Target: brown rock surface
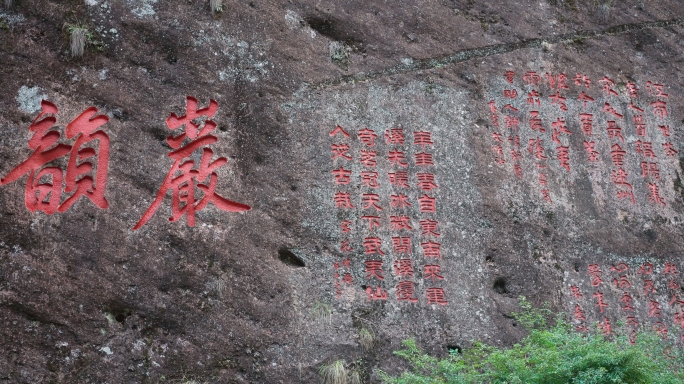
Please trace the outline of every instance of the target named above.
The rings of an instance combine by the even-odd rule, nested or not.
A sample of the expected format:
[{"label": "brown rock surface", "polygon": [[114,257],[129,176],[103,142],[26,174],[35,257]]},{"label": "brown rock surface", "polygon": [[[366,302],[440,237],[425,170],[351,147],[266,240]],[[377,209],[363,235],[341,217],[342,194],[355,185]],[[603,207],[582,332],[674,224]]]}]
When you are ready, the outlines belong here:
[{"label": "brown rock surface", "polygon": [[[427,351],[441,355],[479,340],[499,345],[511,344],[524,335],[511,317],[520,294],[569,314],[581,303],[589,322],[623,319],[622,286],[610,284],[621,272],[609,271],[610,265],[627,264],[640,323],[656,324],[648,303],[658,301],[671,337],[681,338],[682,329],[671,323],[678,306],[668,303],[675,293],[664,265],[672,262],[684,273],[682,230],[683,198],[679,158],[657,149],[660,191],[666,205],[652,203],[640,163],[625,84],[637,82],[652,142],[671,142],[681,153],[684,118],[684,4],[677,0],[600,2],[586,0],[496,1],[224,1],[223,12],[211,14],[208,1],[115,0],[19,1],[12,8],[0,10],[0,165],[1,178],[31,155],[29,129],[43,97],[60,107],[56,125],[61,128],[91,105],[110,118],[102,128],[111,139],[105,210],[83,196],[63,214],[31,213],[23,203],[27,176],[0,187],[0,383],[142,383],[175,382],[268,383],[319,382],[318,367],[339,358],[361,370],[364,381],[377,382],[377,369],[398,373],[405,363],[392,355],[403,339],[414,336]],[[427,304],[422,269],[416,274],[416,303],[396,301],[388,198],[394,191],[383,174],[394,169],[384,158],[378,161],[383,227],[375,232],[384,241],[384,286],[389,300],[367,300],[362,208],[343,212],[332,203],[337,186],[329,172],[341,164],[331,160],[329,132],[339,125],[352,134],[368,126],[376,131],[378,154],[392,150],[381,135],[391,127],[432,132],[438,211],[431,217],[439,221],[446,306]],[[252,207],[247,213],[224,212],[211,203],[196,214],[197,225],[189,227],[185,217],[170,223],[171,197],[140,230],[131,230],[151,204],[172,165],[166,117],[184,112],[186,96],[196,96],[203,108],[212,98],[218,102],[215,156],[229,160],[218,172],[217,194]],[[537,162],[526,147],[538,134],[529,129],[524,72],[567,74],[567,114],[548,102],[553,91],[544,77],[538,89],[547,102],[542,107],[551,205],[540,197]],[[514,176],[510,155],[504,167],[495,163],[488,101],[495,101],[503,125],[504,88],[517,88],[524,177]],[[623,126],[635,205],[615,197],[610,149],[616,141],[605,135],[604,101],[626,114]],[[582,72],[593,80],[596,147],[601,153],[598,165],[586,162],[578,113],[584,112],[573,77]],[[559,167],[549,124],[562,112],[572,133],[559,139],[571,150],[570,172]],[[664,83],[669,117],[657,120],[649,104],[659,98],[646,93],[646,81]],[[69,28],[78,25],[90,29],[84,57],[72,58],[69,52]],[[333,263],[350,257],[353,281],[336,297]],[[359,188],[361,142],[351,135],[354,180],[349,188],[357,195],[373,191]],[[340,223],[344,219],[354,220],[353,253],[340,252]],[[655,267],[655,293],[645,292],[638,266],[651,262]],[[606,75],[615,81],[619,96],[603,95],[599,81]],[[603,286],[596,288],[587,272],[592,263],[601,267]],[[376,337],[367,350],[359,344],[359,330],[370,329]],[[599,288],[611,305],[604,312],[593,306]],[[413,258],[422,263],[421,236],[413,234]],[[416,231],[423,216],[415,206],[407,212]],[[573,284],[585,295],[579,302],[569,294]],[[510,69],[518,76],[511,86],[502,75]],[[406,193],[417,205],[418,189]],[[422,171],[411,159],[410,174]],[[656,126],[669,125],[668,138]]]}]

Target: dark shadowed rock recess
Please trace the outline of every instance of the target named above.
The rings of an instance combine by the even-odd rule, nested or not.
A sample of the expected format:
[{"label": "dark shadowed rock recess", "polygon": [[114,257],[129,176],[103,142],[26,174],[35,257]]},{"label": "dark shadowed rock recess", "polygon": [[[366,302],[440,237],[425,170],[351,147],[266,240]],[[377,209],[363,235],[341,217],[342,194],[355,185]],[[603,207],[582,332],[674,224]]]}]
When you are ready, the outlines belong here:
[{"label": "dark shadowed rock recess", "polygon": [[319,368],[340,361],[367,383],[379,383],[378,370],[398,374],[406,363],[392,354],[409,337],[434,356],[465,350],[476,340],[500,346],[512,345],[526,334],[513,318],[519,295],[565,313],[577,330],[655,329],[673,341],[684,342],[684,175],[684,5],[681,1],[531,0],[312,1],[14,0],[0,3],[0,236],[0,383],[320,383]]}]

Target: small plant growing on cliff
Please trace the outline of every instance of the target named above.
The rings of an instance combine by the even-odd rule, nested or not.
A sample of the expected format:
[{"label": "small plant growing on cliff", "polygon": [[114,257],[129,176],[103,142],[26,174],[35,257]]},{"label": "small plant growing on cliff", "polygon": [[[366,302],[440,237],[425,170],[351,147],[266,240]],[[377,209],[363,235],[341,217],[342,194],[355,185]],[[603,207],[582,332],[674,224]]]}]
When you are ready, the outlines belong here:
[{"label": "small plant growing on cliff", "polygon": [[312,309],[312,314],[315,319],[319,321],[324,322],[330,323],[332,319],[332,310],[330,305],[321,302],[317,302]]},{"label": "small plant growing on cliff", "polygon": [[594,5],[597,11],[599,18],[603,21],[607,20],[610,14],[612,4],[612,0],[607,0],[603,1],[595,0]]},{"label": "small plant growing on cliff", "polygon": [[363,348],[367,350],[371,349],[375,341],[375,336],[372,331],[364,327],[362,327],[359,331],[358,333],[359,343]]},{"label": "small plant growing on cliff", "polygon": [[213,13],[219,13],[223,11],[224,4],[223,6],[223,0],[210,0],[210,8]]},{"label": "small plant growing on cliff", "polygon": [[70,49],[72,57],[81,57],[83,56],[86,44],[87,43],[93,40],[93,35],[89,31],[87,27],[80,25],[72,24],[68,24],[67,29],[69,34],[70,42]]},{"label": "small plant growing on cliff", "polygon": [[357,370],[351,370],[348,374],[348,384],[361,384],[361,373]]},{"label": "small plant growing on cliff", "polygon": [[[325,364],[320,367],[319,372],[323,384],[361,384],[361,374],[358,369],[354,368],[349,369],[344,360],[336,360],[329,364]],[[352,363],[352,367],[356,364]]]},{"label": "small plant growing on cliff", "polygon": [[12,8],[14,4],[14,0],[4,0],[5,8],[8,9]]},{"label": "small plant growing on cliff", "polygon": [[324,384],[347,384],[347,370],[345,367],[345,360],[336,360],[329,364],[326,364],[320,367],[319,372]]}]

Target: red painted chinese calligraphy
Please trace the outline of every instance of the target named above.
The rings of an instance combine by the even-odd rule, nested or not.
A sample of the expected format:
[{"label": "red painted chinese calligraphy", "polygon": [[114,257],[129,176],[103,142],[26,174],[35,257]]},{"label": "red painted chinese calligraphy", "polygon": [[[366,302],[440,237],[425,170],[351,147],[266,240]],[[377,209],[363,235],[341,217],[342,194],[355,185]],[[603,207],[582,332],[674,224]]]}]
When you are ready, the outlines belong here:
[{"label": "red painted chinese calligraphy", "polygon": [[[213,151],[205,146],[218,142],[218,138],[211,134],[216,128],[216,123],[209,119],[215,115],[218,108],[218,103],[211,99],[209,106],[202,109],[197,108],[198,103],[196,98],[188,96],[185,115],[179,117],[173,112],[165,122],[169,129],[174,130],[185,127],[185,131],[177,136],[170,135],[166,141],[174,150],[168,154],[175,162],[165,179],[154,201],[133,229],[139,229],[150,220],[161,204],[166,193],[172,191],[172,217],[168,220],[176,221],[186,214],[188,226],[195,226],[195,212],[204,209],[210,202],[223,211],[232,212],[240,212],[250,210],[249,206],[225,199],[216,193],[218,178],[216,170],[227,163],[227,158],[221,157],[212,162]],[[196,151],[202,149],[201,159],[196,167],[195,161],[190,156]],[[201,127],[195,122],[203,116],[207,117]],[[196,188],[201,191],[202,197],[196,200]]]},{"label": "red painted chinese calligraphy", "polygon": [[[105,115],[97,115],[98,110],[94,107],[88,108],[65,127],[66,139],[75,140],[73,145],[59,143],[61,132],[52,129],[57,120],[58,107],[44,99],[41,103],[41,112],[33,121],[29,129],[33,134],[27,146],[34,151],[26,160],[10,171],[8,175],[0,180],[0,185],[8,184],[28,174],[24,197],[26,206],[31,212],[42,211],[48,214],[67,211],[81,196],[87,197],[99,208],[106,209],[108,205],[105,195],[109,155],[109,136],[100,127],[110,120]],[[45,166],[49,163],[69,153],[66,176],[61,168],[53,166]],[[61,203],[63,180],[65,184],[64,192],[71,195]]]}]

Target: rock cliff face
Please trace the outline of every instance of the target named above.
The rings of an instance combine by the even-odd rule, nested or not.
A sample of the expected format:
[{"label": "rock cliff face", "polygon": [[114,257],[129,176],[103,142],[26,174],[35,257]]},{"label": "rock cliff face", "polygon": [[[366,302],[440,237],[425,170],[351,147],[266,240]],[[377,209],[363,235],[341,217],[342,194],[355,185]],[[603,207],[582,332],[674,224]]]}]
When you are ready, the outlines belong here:
[{"label": "rock cliff face", "polygon": [[598,325],[603,333],[652,327],[673,340],[684,340],[683,244],[684,190],[680,160],[684,144],[684,5],[679,1],[544,0],[540,1],[235,1],[77,0],[6,1],[0,13],[0,272],[0,383],[115,383],[202,382],[241,383],[317,383],[319,367],[341,359],[366,382],[378,382],[377,369],[398,373],[404,363],[391,354],[409,336],[434,355],[467,348],[474,339],[504,346],[524,335],[511,316],[520,294],[568,315],[579,331]]}]

